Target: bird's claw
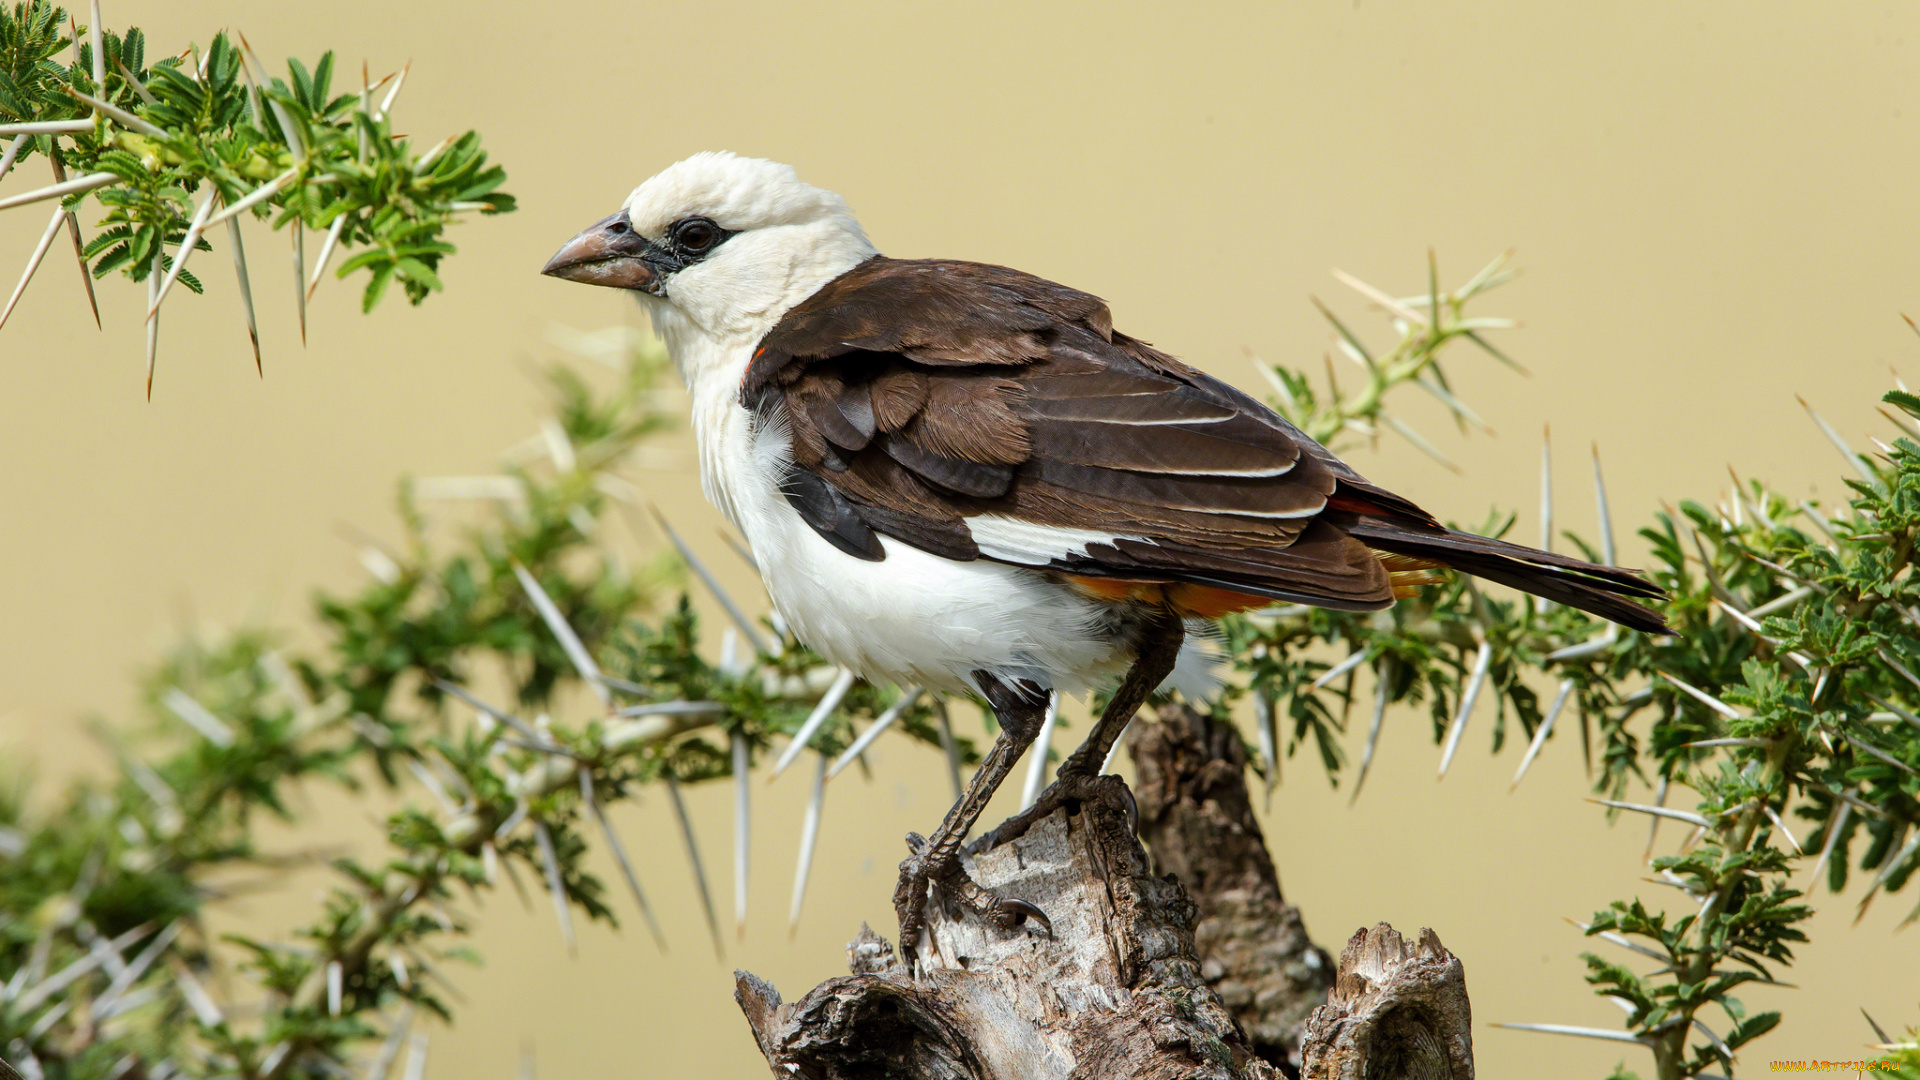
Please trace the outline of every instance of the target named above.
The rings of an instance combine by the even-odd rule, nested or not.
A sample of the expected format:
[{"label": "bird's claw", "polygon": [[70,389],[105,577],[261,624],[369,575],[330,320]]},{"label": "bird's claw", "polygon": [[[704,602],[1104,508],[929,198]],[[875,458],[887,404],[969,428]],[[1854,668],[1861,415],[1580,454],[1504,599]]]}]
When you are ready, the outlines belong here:
[{"label": "bird's claw", "polygon": [[1054,939],[1054,929],[1050,919],[1040,907],[1026,901],[1010,897],[999,897],[989,907],[987,914],[1004,929],[1011,930],[1024,928],[1028,922],[1038,923],[1049,940]]},{"label": "bird's claw", "polygon": [[1050,940],[1055,936],[1052,921],[1038,906],[1020,899],[996,895],[974,882],[961,864],[959,851],[942,852],[934,849],[920,833],[909,833],[905,838],[911,854],[900,863],[900,875],[895,895],[896,913],[899,919],[899,948],[911,971],[920,969],[919,945],[926,928],[926,909],[933,886],[939,886],[938,893],[944,910],[951,911],[954,905],[1007,931],[1022,929],[1033,923],[1042,928]]}]

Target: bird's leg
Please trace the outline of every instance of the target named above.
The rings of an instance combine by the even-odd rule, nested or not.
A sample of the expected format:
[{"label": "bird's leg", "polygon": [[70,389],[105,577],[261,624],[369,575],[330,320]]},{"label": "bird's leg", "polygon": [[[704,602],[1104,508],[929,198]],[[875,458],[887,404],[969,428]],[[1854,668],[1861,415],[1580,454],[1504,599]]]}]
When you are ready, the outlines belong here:
[{"label": "bird's leg", "polygon": [[924,924],[929,885],[936,884],[965,907],[1010,929],[1032,916],[1050,928],[1044,914],[1028,902],[996,896],[968,878],[960,862],[961,845],[994,794],[1039,732],[1051,693],[1027,680],[1003,680],[983,671],[974,676],[997,716],[1000,732],[969,785],[930,839],[911,833],[907,839],[912,853],[902,862],[894,902],[899,921],[899,943],[902,955],[911,965]]},{"label": "bird's leg", "polygon": [[1098,774],[1113,746],[1150,693],[1173,671],[1184,637],[1184,621],[1170,610],[1158,609],[1146,624],[1133,665],[1082,745],[1061,764],[1054,783],[1044,790],[1033,804],[976,841],[973,850],[987,850],[1018,838],[1044,817],[1063,806],[1098,798],[1132,799],[1117,779],[1103,780]]}]

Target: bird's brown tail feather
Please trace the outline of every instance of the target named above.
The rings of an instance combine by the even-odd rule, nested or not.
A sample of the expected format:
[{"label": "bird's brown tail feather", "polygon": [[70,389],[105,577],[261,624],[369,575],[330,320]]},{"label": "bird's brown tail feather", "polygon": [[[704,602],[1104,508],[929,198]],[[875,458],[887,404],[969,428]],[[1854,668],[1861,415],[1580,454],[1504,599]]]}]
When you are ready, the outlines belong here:
[{"label": "bird's brown tail feather", "polygon": [[1386,518],[1362,517],[1345,531],[1379,551],[1449,567],[1576,608],[1642,632],[1672,634],[1662,615],[1628,598],[1664,599],[1664,592],[1633,571],[1598,564],[1485,537],[1426,526],[1404,525]]}]

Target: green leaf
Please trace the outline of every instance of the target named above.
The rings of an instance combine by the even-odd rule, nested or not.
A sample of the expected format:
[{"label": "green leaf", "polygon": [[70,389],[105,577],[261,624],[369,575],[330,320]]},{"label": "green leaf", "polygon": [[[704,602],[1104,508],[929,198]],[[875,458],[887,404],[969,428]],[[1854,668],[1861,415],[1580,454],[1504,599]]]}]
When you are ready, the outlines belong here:
[{"label": "green leaf", "polygon": [[437,275],[426,264],[415,258],[409,257],[399,257],[393,264],[395,273],[403,279],[416,283],[429,289],[438,290],[443,287]]}]

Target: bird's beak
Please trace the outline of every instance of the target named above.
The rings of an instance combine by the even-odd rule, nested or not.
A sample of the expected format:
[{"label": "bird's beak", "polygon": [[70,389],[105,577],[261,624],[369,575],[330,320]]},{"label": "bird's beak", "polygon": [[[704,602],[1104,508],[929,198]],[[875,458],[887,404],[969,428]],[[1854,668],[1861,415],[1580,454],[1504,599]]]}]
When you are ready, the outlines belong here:
[{"label": "bird's beak", "polygon": [[654,246],[633,230],[624,210],[593,224],[566,243],[543,268],[542,274],[583,283],[641,291],[658,295],[661,279],[646,256],[655,253]]}]

